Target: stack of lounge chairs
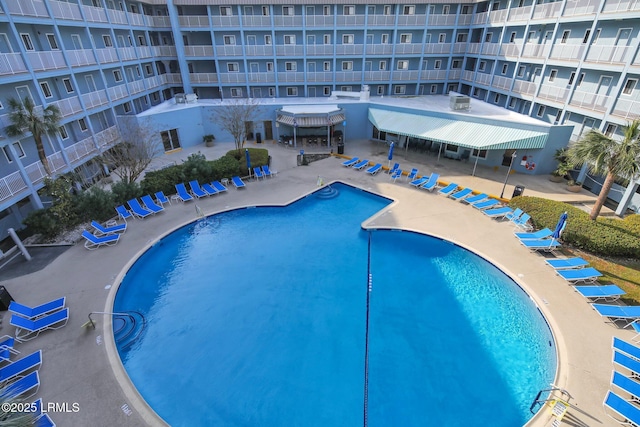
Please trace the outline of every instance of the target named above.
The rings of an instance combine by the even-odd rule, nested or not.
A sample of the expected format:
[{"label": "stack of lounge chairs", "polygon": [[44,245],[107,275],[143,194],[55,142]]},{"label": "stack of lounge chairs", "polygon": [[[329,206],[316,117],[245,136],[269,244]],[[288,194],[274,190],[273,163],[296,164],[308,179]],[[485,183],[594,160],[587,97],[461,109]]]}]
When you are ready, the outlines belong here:
[{"label": "stack of lounge chairs", "polygon": [[637,379],[640,374],[640,348],[632,344],[618,338],[614,336],[612,345],[614,369],[612,373],[610,388],[605,397],[603,404],[607,415],[621,424],[638,426],[640,423],[640,384]]}]

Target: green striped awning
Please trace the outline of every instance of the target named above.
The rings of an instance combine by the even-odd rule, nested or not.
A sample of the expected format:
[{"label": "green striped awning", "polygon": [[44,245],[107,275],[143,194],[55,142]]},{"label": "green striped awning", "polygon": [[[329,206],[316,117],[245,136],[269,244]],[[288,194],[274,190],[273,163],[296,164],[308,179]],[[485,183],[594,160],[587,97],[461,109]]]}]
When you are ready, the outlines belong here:
[{"label": "green striped awning", "polygon": [[531,149],[544,148],[549,133],[502,126],[443,118],[423,116],[409,113],[382,110],[369,107],[369,119],[374,126],[381,131],[439,142],[453,144],[463,147],[475,149]]}]

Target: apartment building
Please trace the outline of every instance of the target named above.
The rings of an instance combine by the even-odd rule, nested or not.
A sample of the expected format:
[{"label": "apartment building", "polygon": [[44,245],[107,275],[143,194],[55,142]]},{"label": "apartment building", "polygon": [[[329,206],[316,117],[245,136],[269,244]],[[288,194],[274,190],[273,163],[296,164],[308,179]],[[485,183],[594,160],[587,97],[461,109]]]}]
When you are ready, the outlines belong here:
[{"label": "apartment building", "polygon": [[[59,173],[76,170],[88,179],[100,172],[100,166],[92,158],[119,142],[118,116],[139,114],[179,93],[195,93],[200,99],[329,97],[332,91],[359,91],[364,84],[370,87],[372,96],[445,94],[453,91],[554,124],[574,125],[573,140],[592,127],[619,138],[621,125],[640,116],[640,12],[640,0],[583,0],[536,3],[530,0],[390,4],[380,0],[361,4],[328,4],[317,2],[217,4],[211,0],[0,0],[0,165],[0,226],[18,228],[25,213],[42,205],[37,193],[45,176],[31,137],[9,138],[3,130],[8,123],[8,99],[30,97],[39,105],[57,104],[63,116],[59,134],[44,141],[53,171]],[[631,183],[612,192],[622,211],[633,198],[639,183]],[[597,193],[599,184],[582,172],[580,178],[586,186]]]}]

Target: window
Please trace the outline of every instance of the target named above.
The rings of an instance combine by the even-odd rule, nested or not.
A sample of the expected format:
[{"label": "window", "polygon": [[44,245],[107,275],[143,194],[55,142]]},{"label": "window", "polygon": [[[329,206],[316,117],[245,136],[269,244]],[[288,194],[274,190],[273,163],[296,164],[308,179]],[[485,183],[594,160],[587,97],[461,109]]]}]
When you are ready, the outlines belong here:
[{"label": "window", "polygon": [[400,70],[408,70],[408,68],[409,62],[405,60],[398,60],[397,63],[397,69]]},{"label": "window", "polygon": [[394,94],[401,95],[406,93],[406,86],[404,85],[396,85],[394,88]]},{"label": "window", "polygon": [[224,45],[235,45],[236,43],[235,35],[224,35],[223,37],[223,41]]},{"label": "window", "polygon": [[323,71],[331,71],[331,62],[329,61],[324,61],[323,64]]},{"label": "window", "polygon": [[220,6],[220,15],[223,16],[231,16],[233,15],[232,8],[229,6]]},{"label": "window", "polygon": [[332,15],[331,6],[327,5],[323,6],[323,14],[324,16],[328,16]]},{"label": "window", "polygon": [[528,34],[527,39],[527,43],[532,43],[534,41],[536,33],[535,31],[530,31]]},{"label": "window", "polygon": [[486,159],[487,153],[488,150],[483,150],[473,149],[472,152],[471,156],[483,159]]},{"label": "window", "polygon": [[239,72],[239,64],[237,63],[227,63],[227,66],[228,72]]},{"label": "window", "polygon": [[494,103],[498,104],[500,100],[500,94],[498,93],[496,93],[494,97]]},{"label": "window", "polygon": [[266,64],[266,68],[267,72],[273,72],[274,69],[273,62],[267,62]]},{"label": "window", "polygon": [[430,86],[430,92],[431,94],[435,94],[437,91],[437,85],[434,84]]},{"label": "window", "polygon": [[123,108],[125,113],[127,113],[131,112],[131,104],[128,102],[127,102],[123,104]]},{"label": "window", "polygon": [[503,64],[502,67],[501,73],[502,75],[506,75],[508,71],[508,64]]},{"label": "window", "polygon": [[150,64],[146,64],[144,65],[145,69],[145,73],[149,75],[153,74],[153,69],[151,65]]},{"label": "window", "polygon": [[434,69],[440,69],[441,67],[441,60],[435,60],[434,65]]},{"label": "window", "polygon": [[273,87],[269,87],[268,90],[268,96],[273,97],[275,97],[275,88]]},{"label": "window", "polygon": [[265,35],[264,37],[265,45],[272,45],[272,39],[271,35]]},{"label": "window", "polygon": [[295,62],[285,62],[285,70],[288,71],[297,71],[297,63]]},{"label": "window", "polygon": [[34,50],[34,46],[31,39],[30,35],[27,33],[23,33],[21,34],[20,35],[22,40],[25,48],[28,51],[32,51]]},{"label": "window", "polygon": [[411,43],[412,38],[412,34],[401,34],[400,37],[400,43]]},{"label": "window", "polygon": [[454,152],[452,153],[457,153],[458,151],[458,146],[454,144],[446,144],[445,147],[445,151]]},{"label": "window", "polygon": [[[25,157],[25,154],[20,142],[21,141],[13,142],[13,146],[19,158],[21,158]],[[8,163],[12,163],[13,161],[10,155],[10,150],[8,146],[3,146],[2,148],[5,156]]]},{"label": "window", "polygon": [[431,4],[430,6],[429,4],[428,11],[429,15],[434,15],[435,13],[435,5]]},{"label": "window", "polygon": [[381,35],[381,44],[388,44],[389,40],[389,34],[385,34],[387,33]]},{"label": "window", "polygon": [[516,36],[516,32],[512,32],[510,36],[509,42],[512,43],[516,42],[515,41]]},{"label": "window", "polygon": [[556,69],[552,69],[550,72],[549,76],[548,81],[551,82],[555,81],[555,79],[557,75],[557,71]]},{"label": "window", "polygon": [[387,69],[387,61],[385,60],[383,60],[379,62],[379,70],[384,71]]},{"label": "window", "polygon": [[86,122],[84,118],[80,118],[78,121],[79,126],[81,131],[87,131],[88,129]]},{"label": "window", "polygon": [[490,43],[492,39],[492,33],[487,33],[485,36],[485,42]]},{"label": "window", "polygon": [[570,34],[570,30],[564,30],[562,34],[560,43],[565,44],[566,44]]},{"label": "window", "polygon": [[517,99],[515,98],[510,98],[509,104],[509,108],[514,109],[516,107]]},{"label": "window", "polygon": [[581,73],[579,77],[577,82],[576,87],[580,87],[584,79],[585,75],[585,73]]},{"label": "window", "polygon": [[457,89],[457,84],[449,84],[447,89],[447,93],[448,93],[452,91],[456,91]]},{"label": "window", "polygon": [[554,120],[554,124],[558,124],[560,121],[562,113],[562,111],[560,108],[557,112],[556,116]]},{"label": "window", "polygon": [[103,35],[102,38],[103,38],[103,42],[105,47],[113,47],[112,39],[111,39],[110,35]]},{"label": "window", "polygon": [[[478,89],[477,87],[473,89],[473,95],[471,96],[478,97],[479,97],[479,87]],[[456,150],[457,152],[457,149]]]},{"label": "window", "polygon": [[49,98],[52,97],[52,93],[50,89],[49,85],[47,82],[43,82],[39,84],[41,87],[45,98]]},{"label": "window", "polygon": [[355,15],[355,6],[353,5],[347,5],[343,6],[343,15]]},{"label": "window", "polygon": [[158,93],[157,92],[153,92],[151,95],[152,100],[154,101],[158,101],[159,99]]},{"label": "window", "polygon": [[461,60],[453,60],[452,63],[452,67],[453,69],[457,69],[461,67]]},{"label": "window", "polygon": [[242,92],[243,94],[242,88],[231,88],[230,91],[232,97],[242,97]]},{"label": "window", "polygon": [[444,33],[440,33],[438,39],[438,43],[445,43],[446,41],[446,34]]},{"label": "window", "polygon": [[463,43],[467,41],[468,33],[458,33],[456,37],[456,42],[461,43]]},{"label": "window", "polygon": [[170,129],[172,130],[164,131],[160,132],[163,145],[165,151],[169,151],[174,150],[180,148],[180,144],[177,129]]},{"label": "window", "polygon": [[384,93],[384,86],[382,85],[378,85],[377,88],[377,95],[383,95]]},{"label": "window", "polygon": [[543,117],[544,114],[546,109],[546,106],[542,105],[539,105],[536,115],[538,116],[536,117]]},{"label": "window", "polygon": [[630,78],[626,80],[622,93],[626,95],[631,95],[635,88],[637,84],[638,80],[636,79],[630,79]]},{"label": "window", "polygon": [[615,133],[617,129],[617,125],[613,124],[607,124],[607,126],[604,132],[605,135],[609,137],[612,137]]},{"label": "window", "polygon": [[383,14],[387,16],[391,15],[392,9],[393,8],[389,5],[384,5],[383,10]]},{"label": "window", "polygon": [[349,71],[353,70],[353,62],[351,61],[342,61],[342,70],[345,71]]},{"label": "window", "polygon": [[523,77],[525,75],[526,67],[521,65],[522,66],[519,66],[517,74],[518,77]]},{"label": "window", "polygon": [[479,62],[479,66],[478,70],[481,71],[485,71],[486,67],[486,61],[483,60]]},{"label": "window", "polygon": [[142,35],[138,35],[137,38],[138,42],[138,46],[146,46],[146,40],[144,36]]},{"label": "window", "polygon": [[82,49],[83,47],[82,41],[79,34],[72,34],[71,37],[74,49]]},{"label": "window", "polygon": [[292,16],[295,14],[295,10],[293,6],[282,6],[282,13],[283,15]]},{"label": "window", "polygon": [[64,86],[67,93],[73,93],[74,91],[72,84],[69,78],[64,78],[62,81]]},{"label": "window", "polygon": [[113,72],[114,78],[116,82],[120,82],[123,80],[121,71],[119,70],[114,70]]},{"label": "window", "polygon": [[284,44],[287,45],[295,45],[296,43],[296,39],[295,35],[284,35]]},{"label": "window", "polygon": [[286,88],[287,94],[287,96],[297,96],[298,92],[298,88],[296,87],[288,87]]},{"label": "window", "polygon": [[140,67],[138,66],[135,67],[137,77],[141,77],[141,74]]},{"label": "window", "polygon": [[600,28],[596,29],[596,30],[592,39],[592,44],[594,44],[598,41],[601,31],[601,29]]},{"label": "window", "polygon": [[444,5],[443,8],[442,14],[446,15],[450,14],[450,6],[448,5]]},{"label": "window", "polygon": [[51,49],[54,50],[59,50],[59,48],[54,34],[46,34],[47,39]]},{"label": "window", "polygon": [[331,88],[329,86],[325,86],[324,88],[323,86],[323,93],[325,96],[329,96],[331,93]]},{"label": "window", "polygon": [[352,87],[350,86],[341,86],[340,89],[341,91],[350,92],[352,91]]},{"label": "window", "polygon": [[59,132],[62,140],[65,140],[69,138],[69,136],[65,125],[63,125],[59,127]]},{"label": "window", "polygon": [[342,37],[342,43],[345,44],[354,44],[354,35],[352,34],[344,34]]},{"label": "window", "polygon": [[262,14],[262,16],[269,16],[270,14],[269,6],[262,6],[261,10]]},{"label": "window", "polygon": [[406,5],[404,6],[403,7],[403,15],[414,15],[415,13],[415,6],[411,5]]},{"label": "window", "polygon": [[589,29],[588,28],[585,32],[582,43],[585,44],[587,43],[591,30]]},{"label": "window", "polygon": [[324,34],[323,37],[323,44],[328,45],[326,44],[331,44],[331,35],[329,34]]}]

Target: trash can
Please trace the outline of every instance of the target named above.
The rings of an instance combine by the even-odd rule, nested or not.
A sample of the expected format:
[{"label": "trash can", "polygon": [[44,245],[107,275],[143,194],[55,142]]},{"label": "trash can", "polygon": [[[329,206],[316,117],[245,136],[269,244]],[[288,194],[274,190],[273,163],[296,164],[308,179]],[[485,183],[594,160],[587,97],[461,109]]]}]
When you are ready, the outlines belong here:
[{"label": "trash can", "polygon": [[10,304],[13,299],[4,286],[0,286],[0,311],[4,311],[8,310]]},{"label": "trash can", "polygon": [[261,133],[256,133],[256,143],[258,144],[262,143]]},{"label": "trash can", "polygon": [[337,144],[337,150],[338,154],[344,154],[344,142],[340,141]]},{"label": "trash can", "polygon": [[513,192],[512,197],[521,196],[523,193],[525,189],[525,187],[521,185],[516,185]]}]

